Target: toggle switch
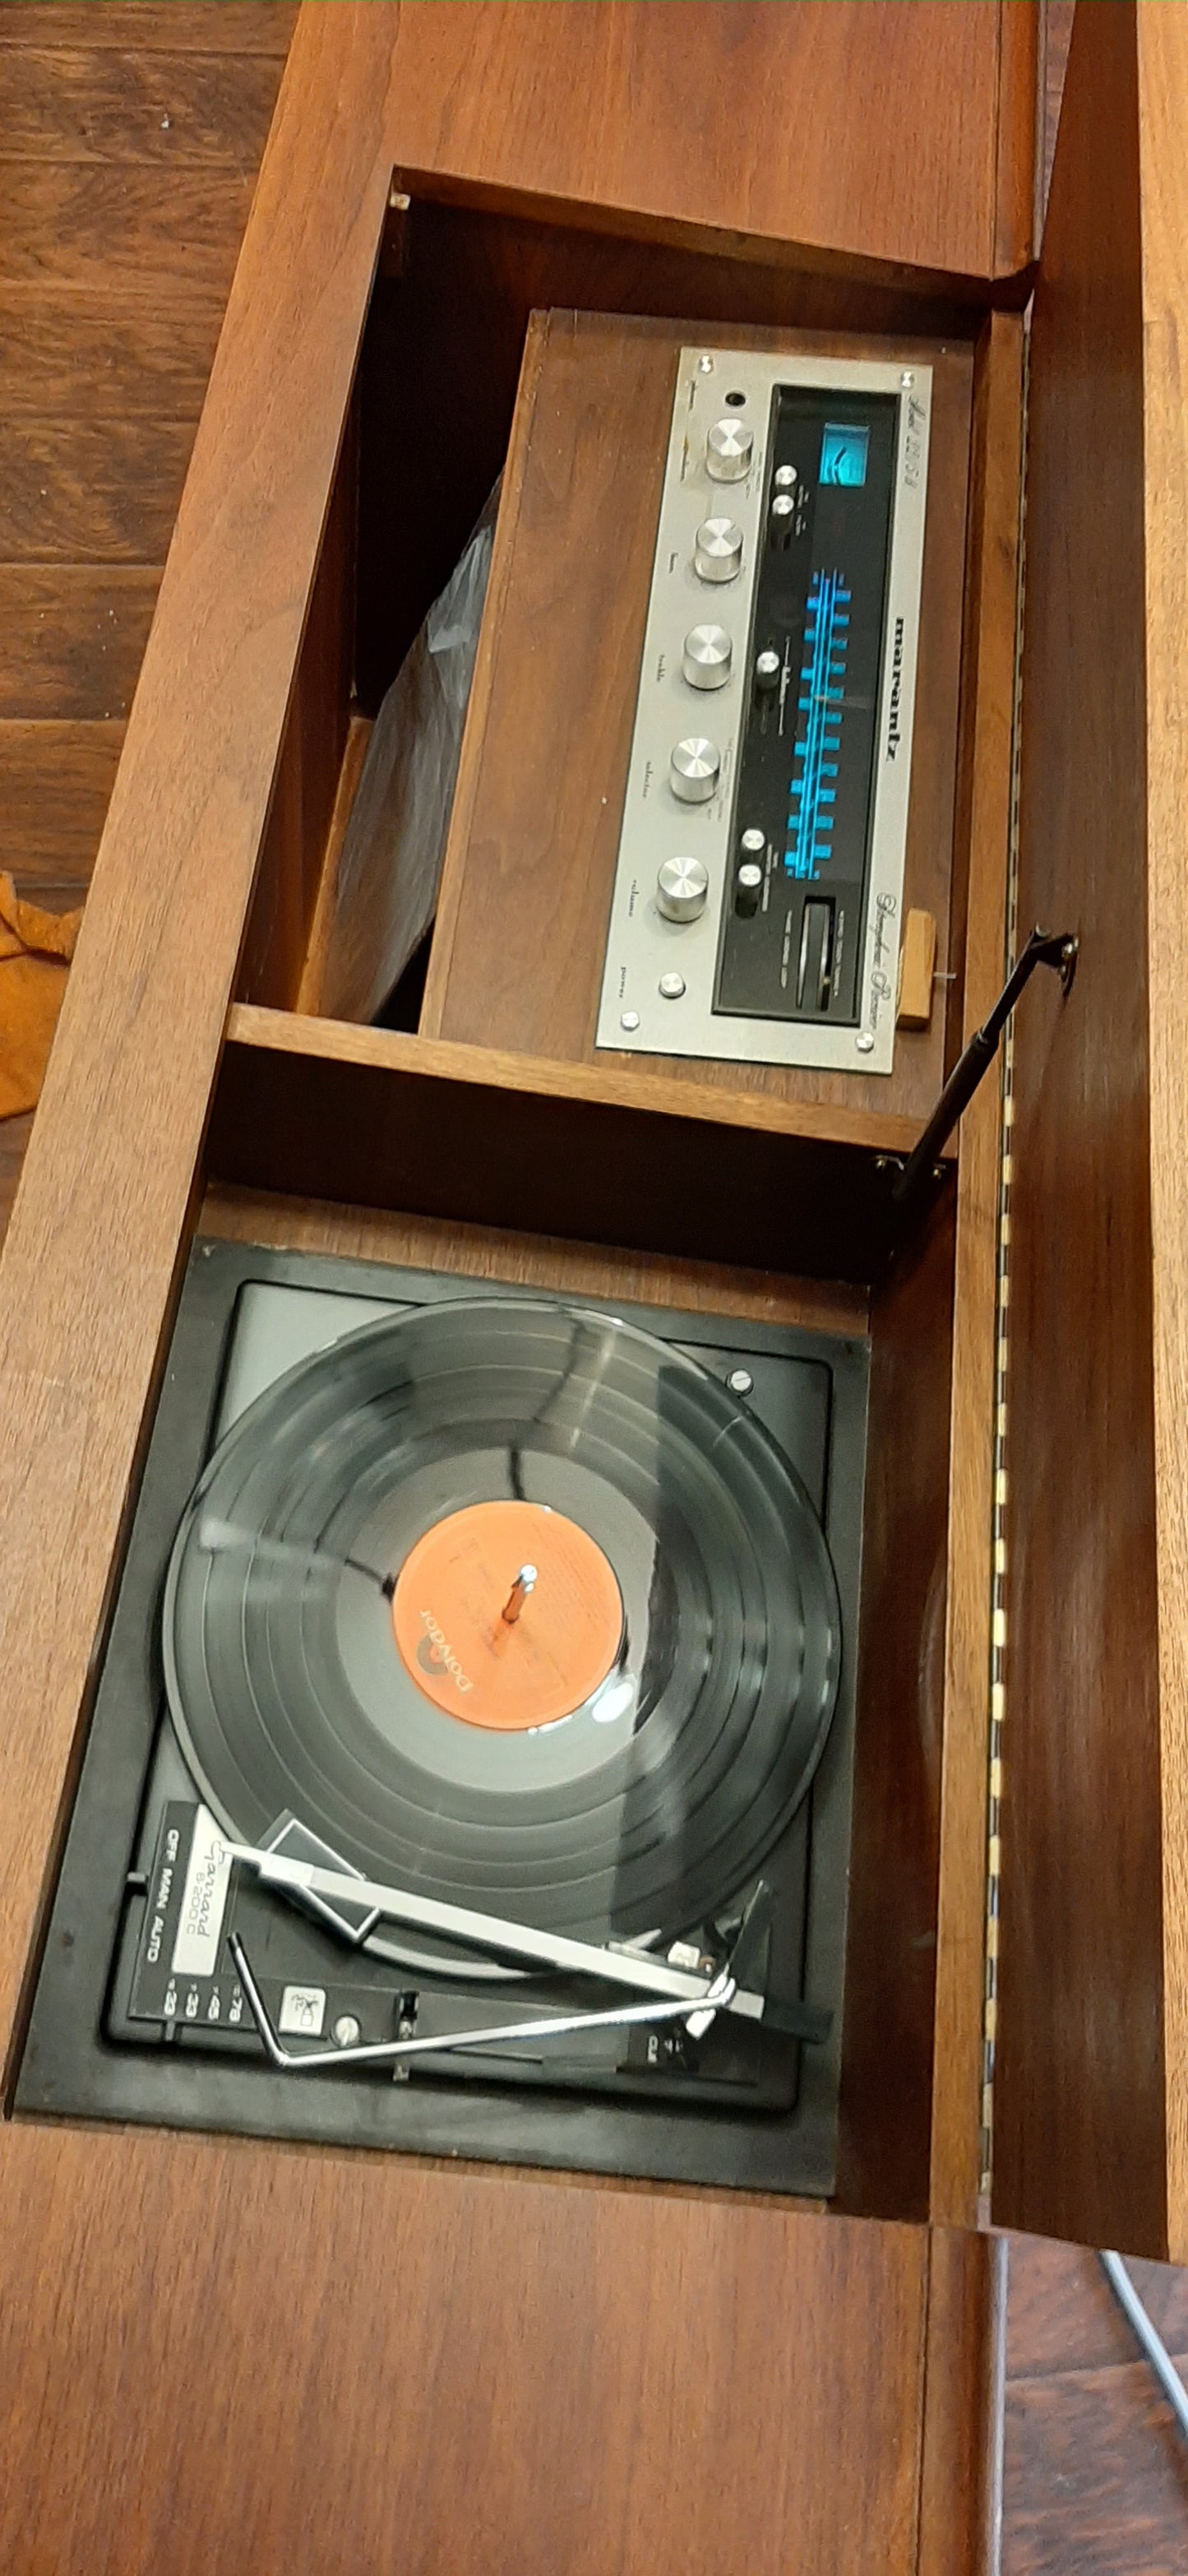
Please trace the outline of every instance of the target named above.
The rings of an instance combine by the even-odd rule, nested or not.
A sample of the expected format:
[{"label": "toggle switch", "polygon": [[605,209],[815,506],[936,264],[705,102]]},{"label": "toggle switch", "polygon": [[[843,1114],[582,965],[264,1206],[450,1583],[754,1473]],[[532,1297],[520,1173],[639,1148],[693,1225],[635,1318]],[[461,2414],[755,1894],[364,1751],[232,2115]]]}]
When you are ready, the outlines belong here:
[{"label": "toggle switch", "polygon": [[758,911],[762,891],[764,870],[757,860],[747,860],[738,868],[735,884],[735,911],[738,916],[745,919],[753,917]]},{"label": "toggle switch", "polygon": [[776,551],[784,551],[790,545],[794,532],[796,509],[796,500],[793,493],[782,491],[775,493],[770,506],[769,525],[771,544]]}]

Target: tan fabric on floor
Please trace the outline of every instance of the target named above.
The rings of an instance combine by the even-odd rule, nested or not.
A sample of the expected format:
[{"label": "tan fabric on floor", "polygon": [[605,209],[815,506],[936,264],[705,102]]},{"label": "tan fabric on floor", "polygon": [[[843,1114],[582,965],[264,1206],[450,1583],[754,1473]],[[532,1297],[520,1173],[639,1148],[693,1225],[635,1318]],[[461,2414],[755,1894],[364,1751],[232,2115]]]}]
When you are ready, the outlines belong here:
[{"label": "tan fabric on floor", "polygon": [[13,877],[0,871],[0,1119],[17,1115],[35,1106],[39,1094],[82,913],[80,909],[64,915],[55,915],[17,897]]}]

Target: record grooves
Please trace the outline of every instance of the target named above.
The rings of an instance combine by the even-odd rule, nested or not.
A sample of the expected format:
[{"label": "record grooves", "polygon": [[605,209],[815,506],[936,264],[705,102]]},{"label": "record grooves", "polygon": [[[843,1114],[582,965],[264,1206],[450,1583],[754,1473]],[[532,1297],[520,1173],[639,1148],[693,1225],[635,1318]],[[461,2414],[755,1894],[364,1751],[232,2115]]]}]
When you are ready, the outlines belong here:
[{"label": "record grooves", "polygon": [[[758,1870],[806,1789],[833,1711],[841,1655],[838,1597],[822,1534],[799,1478],[734,1396],[698,1365],[618,1321],[551,1305],[462,1301],[369,1327],[283,1379],[249,1410],[213,1457],[182,1524],[169,1572],[164,1621],[166,1680],[175,1728],[197,1785],[230,1836],[258,1843],[288,1811],[359,1871],[598,1940],[691,1925]],[[384,1585],[433,1527],[469,1504],[519,1499],[575,1519],[613,1567],[625,1613],[620,1655],[598,1691],[554,1726],[489,1737],[436,1706],[396,1652]]]},{"label": "record grooves", "polygon": [[[798,2190],[829,2190],[836,2148],[853,1729],[852,1625],[857,1600],[867,1365],[865,1344],[725,1319],[611,1308],[367,1265],[206,1244],[192,1259],[110,1637],[17,2093],[20,2105]],[[661,1979],[691,1977],[691,1998],[729,1966],[737,1999],[711,2015],[662,2004]]]}]

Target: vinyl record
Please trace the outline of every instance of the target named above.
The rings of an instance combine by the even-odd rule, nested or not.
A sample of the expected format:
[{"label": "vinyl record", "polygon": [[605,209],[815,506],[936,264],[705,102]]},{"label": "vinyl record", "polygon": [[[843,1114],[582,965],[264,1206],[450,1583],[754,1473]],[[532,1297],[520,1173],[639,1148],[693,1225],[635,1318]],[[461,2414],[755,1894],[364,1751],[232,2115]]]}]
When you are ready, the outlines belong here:
[{"label": "vinyl record", "polygon": [[210,1460],[177,1531],[164,1602],[164,1663],[173,1720],[198,1787],[229,1834],[259,1843],[288,1811],[364,1874],[594,1940],[701,1923],[752,1879],[806,1790],[834,1711],[841,1656],[839,1601],[823,1534],[799,1477],[751,1413],[696,1361],[620,1320],[551,1303],[493,1297],[438,1303],[368,1325],[276,1381],[237,1421]]}]

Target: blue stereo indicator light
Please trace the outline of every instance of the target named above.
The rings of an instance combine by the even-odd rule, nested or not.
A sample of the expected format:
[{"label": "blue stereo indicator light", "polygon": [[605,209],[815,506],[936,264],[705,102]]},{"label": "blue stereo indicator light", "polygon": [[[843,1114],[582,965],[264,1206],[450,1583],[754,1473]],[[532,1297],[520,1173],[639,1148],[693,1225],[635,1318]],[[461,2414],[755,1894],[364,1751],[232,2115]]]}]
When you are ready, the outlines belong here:
[{"label": "blue stereo indicator light", "polygon": [[867,426],[826,424],[823,431],[819,474],[820,484],[859,487],[866,482],[870,431]]}]

